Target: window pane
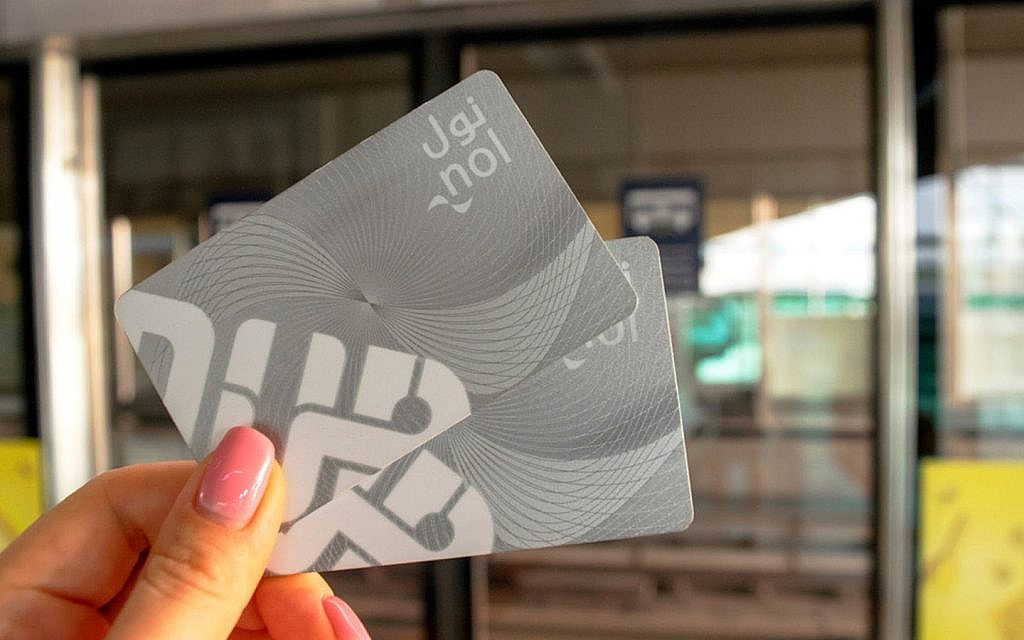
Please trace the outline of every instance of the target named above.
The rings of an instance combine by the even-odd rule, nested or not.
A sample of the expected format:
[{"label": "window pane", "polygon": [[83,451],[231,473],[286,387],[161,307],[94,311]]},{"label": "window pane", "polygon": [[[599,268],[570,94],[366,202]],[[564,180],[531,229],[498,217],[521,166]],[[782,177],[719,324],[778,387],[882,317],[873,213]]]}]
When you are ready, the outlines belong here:
[{"label": "window pane", "polygon": [[870,66],[869,30],[858,25],[490,44],[470,47],[463,56],[465,72],[484,67],[498,72],[605,238],[621,236],[620,191],[626,178],[693,178],[704,186],[700,294],[674,294],[669,299],[694,499],[695,523],[683,534],[570,548],[502,554],[491,559],[489,621],[492,638],[864,638],[868,636],[873,445],[872,380],[876,209],[871,187]]},{"label": "window pane", "polygon": [[1024,100],[1024,83],[1010,80],[1024,78],[1024,44],[1019,37],[1024,27],[1024,7],[953,8],[942,15],[944,95],[940,108],[946,127],[943,142],[946,181],[935,184],[951,186],[950,198],[934,198],[924,213],[934,229],[933,239],[939,255],[947,257],[940,285],[943,298],[940,357],[939,450],[949,456],[1024,458],[1024,123],[1018,111]]},{"label": "window pane", "polygon": [[[110,224],[113,289],[115,294],[147,277],[193,247],[198,241],[260,201],[268,199],[408,111],[411,103],[409,65],[403,54],[378,54],[340,59],[104,78],[102,84],[106,207]],[[191,457],[120,330],[114,337],[116,411],[113,443],[116,464],[163,458]],[[376,639],[423,637],[422,566],[410,565],[335,574],[329,577],[336,591],[354,605]]]}]

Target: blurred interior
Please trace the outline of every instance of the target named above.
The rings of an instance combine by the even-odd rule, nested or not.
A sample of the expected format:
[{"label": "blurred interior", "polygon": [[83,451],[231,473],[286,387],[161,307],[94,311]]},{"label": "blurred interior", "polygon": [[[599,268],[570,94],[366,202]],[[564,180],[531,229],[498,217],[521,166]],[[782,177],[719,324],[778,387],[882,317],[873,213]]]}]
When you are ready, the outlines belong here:
[{"label": "blurred interior", "polygon": [[[115,56],[84,60],[84,72],[97,85],[104,236],[103,291],[107,302],[185,252],[216,230],[406,113],[424,96],[424,79],[447,65],[464,77],[481,68],[498,72],[605,240],[623,235],[620,195],[624,179],[655,176],[695,177],[703,186],[700,291],[670,295],[669,306],[696,517],[688,531],[666,536],[491,556],[470,561],[467,601],[474,611],[474,637],[498,640],[590,638],[877,638],[876,535],[879,400],[878,281],[878,99],[873,5],[840,12],[827,5],[773,13],[739,12],[691,21],[681,2],[678,21],[601,20],[582,12],[553,29],[454,28],[439,58],[388,33],[347,46],[275,57],[273,48],[219,65],[215,49],[181,58]],[[915,3],[914,44],[935,42],[915,53],[932,59],[934,77],[918,78],[918,102],[931,100],[932,113],[918,121],[917,282],[917,424],[920,456],[1018,459],[1024,456],[1024,118],[1024,4],[985,6]],[[32,284],[27,278],[21,137],[27,124],[18,104],[19,74],[0,69],[0,437],[35,435],[27,312]],[[124,336],[106,324],[110,465],[190,457]],[[436,570],[424,564],[335,573],[329,577],[380,640],[463,636],[437,632]]]}]

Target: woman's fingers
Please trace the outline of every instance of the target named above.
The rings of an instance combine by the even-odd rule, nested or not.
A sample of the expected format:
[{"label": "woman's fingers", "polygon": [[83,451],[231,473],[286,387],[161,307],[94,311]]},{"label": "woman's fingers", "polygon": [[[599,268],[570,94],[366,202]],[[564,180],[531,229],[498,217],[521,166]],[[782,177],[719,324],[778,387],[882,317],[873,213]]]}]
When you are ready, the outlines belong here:
[{"label": "woman's fingers", "polygon": [[329,587],[316,573],[260,580],[277,533],[283,502],[283,481],[269,441],[252,429],[234,429],[200,467],[192,462],[150,464],[124,468],[101,475],[42,517],[0,554],[0,638],[6,629],[41,638],[101,638],[107,632],[108,620],[116,619],[107,638],[224,638],[237,623],[236,638],[362,639],[369,637],[350,609],[331,595]]},{"label": "woman's fingers", "polygon": [[[135,566],[139,556],[156,536],[167,513],[196,465],[192,462],[154,464],[127,468],[101,475],[45,514],[0,554],[0,593],[29,590],[38,591],[96,608],[104,605],[118,593]],[[0,620],[5,613],[0,605]]]},{"label": "woman's fingers", "polygon": [[325,581],[316,573],[263,578],[241,616],[235,630],[229,640],[369,640],[369,636],[361,622],[347,605],[334,596]]},{"label": "woman's fingers", "polygon": [[37,589],[20,589],[13,591],[0,593],[0,639],[16,638],[28,640],[43,640],[73,638],[77,640],[102,640],[109,627],[107,620],[91,606],[67,600]]},{"label": "woman's fingers", "polygon": [[272,638],[279,640],[308,638],[312,640],[335,640],[335,635],[332,631],[322,605],[323,599],[332,595],[331,589],[318,574],[300,574],[296,575],[266,578],[260,583],[253,597],[256,612]]},{"label": "woman's fingers", "polygon": [[0,554],[0,637],[55,638],[101,638],[107,631],[108,621],[96,610],[118,594],[137,563],[139,555],[155,537],[168,510],[196,465],[191,462],[147,465],[110,472],[95,479],[38,520]]},{"label": "woman's fingers", "polygon": [[339,640],[370,640],[370,636],[360,620],[348,604],[339,598],[331,596],[323,601],[324,608],[331,626]]},{"label": "woman's fingers", "polygon": [[284,502],[284,487],[280,469],[274,461],[273,445],[266,437],[251,428],[239,427],[229,431],[217,448],[190,477],[167,516],[139,574],[137,582],[107,635],[110,639],[147,637],[156,640],[187,637],[203,638],[223,638],[228,636],[258,584],[276,538]]}]

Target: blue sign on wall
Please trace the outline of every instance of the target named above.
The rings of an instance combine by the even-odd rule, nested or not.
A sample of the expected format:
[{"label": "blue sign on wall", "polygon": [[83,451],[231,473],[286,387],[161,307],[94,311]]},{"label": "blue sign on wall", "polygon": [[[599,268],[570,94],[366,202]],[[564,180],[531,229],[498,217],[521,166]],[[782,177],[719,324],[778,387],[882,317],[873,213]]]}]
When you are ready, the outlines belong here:
[{"label": "blue sign on wall", "polygon": [[660,246],[666,293],[699,292],[701,227],[703,200],[703,189],[701,181],[695,178],[659,178],[655,179],[631,179],[624,181],[621,191],[621,208],[625,235],[648,235]]}]

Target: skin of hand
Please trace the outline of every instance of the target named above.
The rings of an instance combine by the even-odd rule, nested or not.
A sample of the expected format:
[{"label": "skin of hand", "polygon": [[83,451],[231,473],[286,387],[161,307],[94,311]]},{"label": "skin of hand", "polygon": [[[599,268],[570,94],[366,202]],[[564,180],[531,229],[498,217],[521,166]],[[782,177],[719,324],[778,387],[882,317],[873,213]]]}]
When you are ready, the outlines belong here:
[{"label": "skin of hand", "polygon": [[284,503],[284,481],[270,441],[254,429],[236,426],[204,461],[143,464],[103,473],[49,511],[0,553],[0,640],[125,639],[274,640],[369,640],[368,633],[348,605],[334,595],[319,574],[262,577],[280,526]]}]

